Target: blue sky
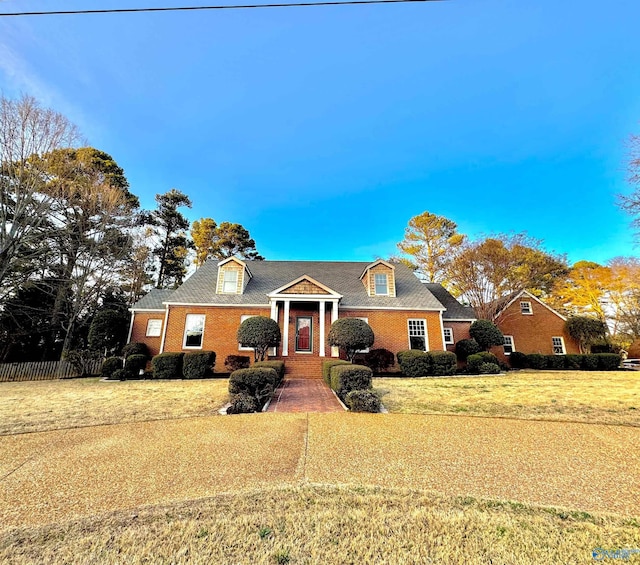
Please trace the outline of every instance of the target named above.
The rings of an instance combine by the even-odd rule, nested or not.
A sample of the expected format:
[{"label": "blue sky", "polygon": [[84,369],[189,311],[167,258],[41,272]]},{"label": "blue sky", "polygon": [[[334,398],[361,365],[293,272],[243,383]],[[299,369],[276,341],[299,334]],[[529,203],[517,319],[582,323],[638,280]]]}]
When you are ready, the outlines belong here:
[{"label": "blue sky", "polygon": [[[535,0],[452,0],[432,3],[259,10],[0,18],[0,89],[10,98],[28,92],[76,122],[92,145],[111,154],[122,167],[145,208],[154,207],[154,194],[176,187],[190,195],[195,206],[187,215],[242,223],[255,238],[259,251],[269,259],[367,260],[394,254],[409,219],[425,210],[451,218],[471,237],[494,232],[523,231],[544,241],[547,249],[567,254],[570,261],[586,259],[602,262],[617,255],[638,255],[628,217],[615,206],[616,194],[631,190],[625,179],[629,135],[640,132],[640,43],[637,33],[640,11],[639,0]],[[0,0],[0,11],[139,6],[190,5],[189,0],[146,0],[83,2],[76,0]]]}]

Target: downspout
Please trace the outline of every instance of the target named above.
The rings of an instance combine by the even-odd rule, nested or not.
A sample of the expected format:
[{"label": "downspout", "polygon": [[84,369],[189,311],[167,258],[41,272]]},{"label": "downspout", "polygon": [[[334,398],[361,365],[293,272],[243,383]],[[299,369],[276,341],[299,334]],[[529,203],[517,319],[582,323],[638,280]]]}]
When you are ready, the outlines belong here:
[{"label": "downspout", "polygon": [[161,342],[159,353],[163,353],[164,351],[166,336],[167,330],[167,326],[169,311],[169,305],[167,304],[166,306],[164,324]]},{"label": "downspout", "polygon": [[130,343],[131,339],[135,315],[135,310],[130,308],[129,310],[131,313],[131,319],[129,327],[128,335],[126,344]]}]

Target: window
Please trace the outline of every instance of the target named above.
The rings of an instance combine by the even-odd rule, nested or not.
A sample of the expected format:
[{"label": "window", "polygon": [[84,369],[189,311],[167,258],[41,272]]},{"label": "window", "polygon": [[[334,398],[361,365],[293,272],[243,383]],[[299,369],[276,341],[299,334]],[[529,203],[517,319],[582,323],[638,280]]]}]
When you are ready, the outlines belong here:
[{"label": "window", "polygon": [[149,319],[147,324],[146,335],[148,337],[160,337],[161,335],[162,323],[162,319]]},{"label": "window", "polygon": [[410,349],[415,349],[425,351],[427,351],[428,347],[426,328],[426,320],[422,319],[410,319],[408,322],[408,327],[409,343]]},{"label": "window", "polygon": [[533,314],[532,310],[531,303],[530,301],[522,301],[521,300],[520,305],[521,314],[527,315],[531,315]]},{"label": "window", "polygon": [[504,349],[504,354],[506,355],[510,355],[515,349],[514,341],[513,336],[504,335],[504,341],[503,345]]},{"label": "window", "polygon": [[237,293],[238,275],[238,271],[234,270],[223,270],[223,293]]},{"label": "window", "polygon": [[446,344],[453,344],[454,342],[453,329],[451,328],[443,328],[444,342]]},{"label": "window", "polygon": [[375,292],[376,295],[389,295],[388,289],[388,285],[387,274],[381,273],[383,274],[374,274]]},{"label": "window", "polygon": [[[359,350],[355,353],[369,353],[370,349],[371,348],[365,348],[367,349]],[[360,317],[356,318],[359,319],[363,321],[368,324],[368,318],[366,317]]]},{"label": "window", "polygon": [[203,338],[205,319],[205,315],[195,314],[189,314],[186,316],[183,348],[202,348]]},{"label": "window", "polygon": [[565,348],[564,341],[563,337],[552,337],[552,341],[553,353],[556,355],[564,355],[565,353]]}]

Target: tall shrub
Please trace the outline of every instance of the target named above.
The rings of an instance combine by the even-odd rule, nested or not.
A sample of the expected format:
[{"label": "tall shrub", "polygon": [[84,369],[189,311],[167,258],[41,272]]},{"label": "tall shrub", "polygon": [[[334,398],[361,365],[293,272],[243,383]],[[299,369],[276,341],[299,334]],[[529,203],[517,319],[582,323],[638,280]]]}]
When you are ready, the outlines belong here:
[{"label": "tall shrub", "polygon": [[482,350],[487,351],[493,346],[503,345],[504,341],[503,334],[494,323],[488,320],[477,320],[470,325],[470,335],[478,344]]},{"label": "tall shrub", "polygon": [[276,321],[264,316],[252,316],[242,322],[237,332],[237,342],[246,347],[250,347],[254,349],[254,361],[264,361],[267,350],[271,347],[276,347],[280,344],[281,336],[280,329]]},{"label": "tall shrub", "polygon": [[373,345],[375,337],[373,331],[369,325],[362,320],[355,318],[340,318],[333,323],[329,332],[328,339],[331,346],[338,347],[342,350],[349,361],[352,362],[357,352],[368,348]]}]

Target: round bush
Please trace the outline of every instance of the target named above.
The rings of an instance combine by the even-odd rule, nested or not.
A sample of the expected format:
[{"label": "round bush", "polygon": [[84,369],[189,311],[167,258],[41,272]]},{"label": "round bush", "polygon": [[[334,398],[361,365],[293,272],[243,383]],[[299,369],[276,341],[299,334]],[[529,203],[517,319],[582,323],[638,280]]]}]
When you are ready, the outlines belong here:
[{"label": "round bush", "polygon": [[212,351],[200,351],[196,352],[186,353],[183,359],[183,378],[188,379],[200,379],[213,376],[213,368],[215,364],[216,354]]},{"label": "round bush", "polygon": [[137,354],[132,354],[127,357],[125,362],[125,366],[124,368],[127,373],[133,377],[137,377],[140,375],[140,371],[144,371],[148,360],[145,355]]},{"label": "round bush", "polygon": [[482,352],[469,356],[467,360],[467,372],[474,374],[480,373],[480,369],[481,365],[486,363],[493,364],[499,367],[498,361],[495,355],[488,352]]},{"label": "round bush", "polygon": [[105,378],[112,378],[114,372],[123,368],[123,360],[118,357],[109,357],[103,362],[101,370],[101,376]]},{"label": "round bush", "polygon": [[416,350],[408,350],[404,351],[398,352],[397,356],[400,367],[403,374],[408,377],[420,377],[427,376],[432,374],[433,360],[431,355],[427,352]]},{"label": "round bush", "polygon": [[499,374],[500,372],[500,366],[494,363],[482,363],[479,367],[479,373],[482,374]]},{"label": "round bush", "polygon": [[454,374],[457,366],[457,361],[456,356],[454,353],[446,351],[434,351],[430,353],[432,363],[431,374],[437,376],[445,376]]},{"label": "round bush", "polygon": [[332,324],[328,335],[328,339],[331,346],[338,347],[344,351],[348,360],[352,361],[357,351],[369,348],[373,345],[375,337],[373,331],[369,325],[362,320],[355,318],[340,318]]},{"label": "round bush", "polygon": [[145,355],[149,360],[150,354],[148,347],[145,343],[137,342],[132,342],[125,345],[122,350],[122,354],[125,359],[131,355]]},{"label": "round bush", "polygon": [[488,351],[493,346],[503,345],[504,341],[503,334],[494,323],[488,320],[477,320],[471,324],[469,331],[471,336],[478,344],[482,350]]},{"label": "round bush", "polygon": [[231,405],[227,410],[227,414],[237,414],[257,412],[259,408],[257,400],[251,395],[244,393],[231,395],[230,401]]},{"label": "round bush", "polygon": [[372,373],[371,369],[365,366],[357,365],[336,365],[331,370],[331,387],[343,401],[348,393],[354,390],[362,390],[371,388]]},{"label": "round bush", "polygon": [[372,390],[352,390],[346,395],[345,404],[349,407],[351,411],[358,412],[367,412],[376,413],[380,411],[381,404],[380,399]]},{"label": "round bush", "polygon": [[275,347],[279,345],[281,338],[281,333],[277,322],[270,318],[263,316],[253,316],[243,321],[237,331],[237,341],[246,347],[250,347],[254,349],[256,361],[264,361],[267,349],[271,347]]},{"label": "round bush", "polygon": [[469,356],[480,352],[482,350],[476,340],[472,339],[464,339],[457,342],[455,346],[455,353],[458,359],[462,361],[466,361]]}]

